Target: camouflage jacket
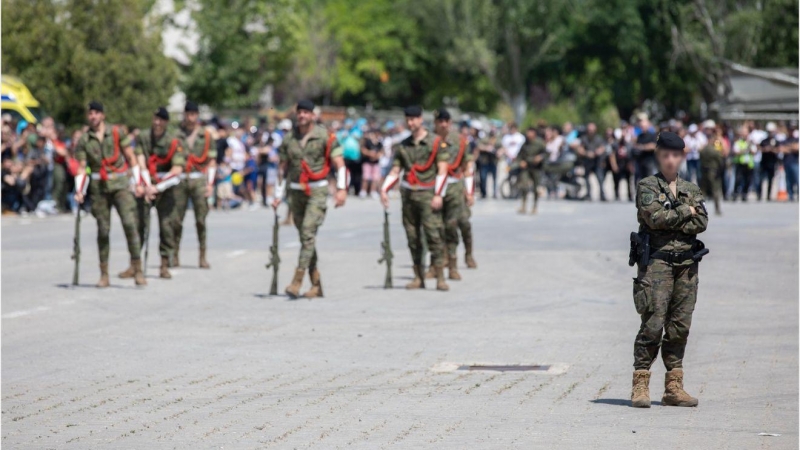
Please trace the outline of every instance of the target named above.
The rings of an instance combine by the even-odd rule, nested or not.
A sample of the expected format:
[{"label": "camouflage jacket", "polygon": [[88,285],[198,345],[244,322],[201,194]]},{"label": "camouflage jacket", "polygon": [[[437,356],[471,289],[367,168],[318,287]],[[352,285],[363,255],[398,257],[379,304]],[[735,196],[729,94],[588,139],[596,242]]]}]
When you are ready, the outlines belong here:
[{"label": "camouflage jacket", "polygon": [[177,132],[168,130],[159,138],[154,137],[150,128],[142,132],[139,136],[135,150],[136,155],[143,155],[148,169],[152,176],[160,172],[167,172],[174,166],[183,166],[186,162],[183,146],[184,144],[178,136]]},{"label": "camouflage jacket", "polygon": [[196,172],[205,172],[210,162],[215,161],[217,157],[216,144],[209,131],[198,125],[193,132],[180,126],[177,137],[182,140],[186,160],[185,173]]},{"label": "camouflage jacket", "polygon": [[[76,149],[76,159],[86,164],[92,174],[101,174],[105,172],[108,176],[108,180],[104,181],[98,180],[93,180],[93,184],[97,186],[102,182],[107,189],[115,190],[127,188],[129,183],[127,175],[127,163],[124,150],[131,145],[131,138],[123,133],[122,127],[116,126],[106,123],[104,132],[104,136],[98,136],[94,130],[90,130],[82,135],[78,142]],[[114,135],[116,129],[118,142],[115,142]]]},{"label": "camouflage jacket", "polygon": [[546,156],[541,158],[537,165],[534,162],[535,157],[542,154],[546,154],[547,152],[544,141],[537,137],[533,142],[527,141],[522,147],[516,159],[519,161],[527,161],[529,169],[541,167],[546,159]]},{"label": "camouflage jacket", "polygon": [[[405,173],[405,181],[413,185],[432,186],[435,181],[438,162],[450,162],[449,148],[445,140],[428,131],[426,136],[418,142],[415,141],[413,135],[408,137],[394,148],[393,166],[401,168]],[[438,142],[438,148],[432,161],[431,158],[435,142]]]},{"label": "camouflage jacket", "polygon": [[[668,183],[661,173],[644,178],[638,183],[636,204],[637,208],[637,217],[641,231],[647,232],[650,236],[651,251],[684,252],[692,248],[697,234],[701,233],[707,229],[708,215],[702,193],[697,185],[679,178],[677,182],[677,198],[672,197]],[[696,214],[692,215],[690,206],[695,208]],[[689,260],[682,264],[688,265],[693,262]]]},{"label": "camouflage jacket", "polygon": [[451,133],[446,137],[443,145],[447,150],[449,156],[448,161],[449,166],[448,176],[459,178],[463,176],[473,159],[468,138],[460,135]]},{"label": "camouflage jacket", "polygon": [[[303,145],[304,136],[300,135],[299,131],[295,128],[285,136],[279,149],[280,162],[287,164],[287,173],[283,175],[287,181],[296,183],[301,181],[301,175],[303,171],[303,161],[311,171],[317,173],[323,170],[326,164],[333,170],[330,160],[326,161],[326,148],[331,137],[323,126],[314,125],[308,133],[305,144]],[[331,152],[328,159],[343,156],[343,150],[335,139],[331,144]]]}]

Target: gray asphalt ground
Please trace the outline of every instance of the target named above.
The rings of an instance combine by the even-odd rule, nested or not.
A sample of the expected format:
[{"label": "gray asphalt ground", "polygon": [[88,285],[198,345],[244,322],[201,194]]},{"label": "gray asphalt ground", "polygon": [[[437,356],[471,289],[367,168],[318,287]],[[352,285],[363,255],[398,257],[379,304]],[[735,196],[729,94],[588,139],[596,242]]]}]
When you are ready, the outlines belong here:
[{"label": "gray asphalt ground", "polygon": [[[271,275],[266,269],[272,218],[271,210],[214,212],[209,216],[210,271],[197,269],[196,236],[187,217],[182,263],[171,281],[157,279],[156,233],[152,234],[148,288],[136,289],[131,281],[112,278],[112,289],[93,289],[98,276],[94,220],[84,220],[81,286],[70,289],[73,218],[2,218],[2,445],[4,449],[302,448],[659,449],[798,449],[798,206],[786,204],[725,204],[725,217],[712,219],[704,239],[712,253],[702,262],[699,297],[686,358],[686,389],[701,400],[698,408],[684,409],[659,406],[664,370],[659,360],[654,367],[651,410],[629,408],[633,340],[639,325],[631,297],[633,270],[627,266],[628,233],[636,227],[633,205],[544,201],[537,216],[517,216],[515,202],[479,201],[473,211],[478,270],[461,269],[465,280],[451,283],[451,292],[382,290],[384,267],[377,265],[383,213],[375,200],[350,199],[345,209],[330,210],[318,242],[326,298],[312,301],[267,296]],[[410,261],[395,198],[391,218],[397,288],[409,281]],[[280,290],[290,281],[299,245],[294,228],[282,227]],[[453,370],[459,366],[479,363],[545,365],[549,370],[514,372]],[[124,240],[118,218],[112,225],[112,272],[126,268]]]}]

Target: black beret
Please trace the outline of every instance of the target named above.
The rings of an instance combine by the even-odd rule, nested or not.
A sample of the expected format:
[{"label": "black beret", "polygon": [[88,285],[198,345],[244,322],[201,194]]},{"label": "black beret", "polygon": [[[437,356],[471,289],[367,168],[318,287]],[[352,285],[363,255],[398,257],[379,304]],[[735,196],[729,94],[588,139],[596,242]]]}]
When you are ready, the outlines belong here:
[{"label": "black beret", "polygon": [[305,99],[298,101],[296,109],[299,111],[300,110],[313,111],[315,107],[314,103],[312,101]]},{"label": "black beret", "polygon": [[685,146],[684,140],[675,133],[667,131],[659,133],[656,143],[657,148],[661,149],[678,150],[684,150]]},{"label": "black beret", "polygon": [[88,107],[89,110],[92,111],[104,112],[104,108],[103,104],[98,101],[94,100],[93,100],[89,102]]},{"label": "black beret", "polygon": [[191,101],[186,101],[184,112],[199,112],[199,108],[197,104]]},{"label": "black beret", "polygon": [[418,117],[422,116],[422,109],[420,106],[414,105],[413,106],[409,106],[404,109],[404,113],[406,117]]},{"label": "black beret", "polygon": [[437,120],[450,120],[451,116],[448,110],[444,108],[441,108],[434,111],[434,118]]},{"label": "black beret", "polygon": [[164,120],[169,121],[169,114],[165,107],[162,106],[157,109],[154,113],[154,115]]}]

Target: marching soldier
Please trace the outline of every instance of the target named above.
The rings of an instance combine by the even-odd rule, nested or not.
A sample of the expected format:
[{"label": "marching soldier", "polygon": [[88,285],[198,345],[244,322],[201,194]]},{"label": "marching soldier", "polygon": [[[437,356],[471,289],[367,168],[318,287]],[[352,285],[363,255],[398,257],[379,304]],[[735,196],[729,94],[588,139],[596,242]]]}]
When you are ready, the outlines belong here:
[{"label": "marching soldier", "polygon": [[285,291],[292,298],[299,298],[304,276],[307,270],[311,284],[311,289],[302,295],[307,298],[323,297],[323,293],[318,265],[318,257],[315,245],[317,232],[324,220],[327,208],[328,184],[328,176],[332,168],[336,171],[336,180],[335,207],[344,206],[347,196],[348,178],[343,157],[343,149],[338,146],[335,135],[327,132],[323,126],[314,124],[314,104],[308,100],[302,100],[296,104],[296,127],[284,137],[279,150],[280,162],[275,197],[272,204],[273,208],[277,209],[288,189],[289,205],[294,222],[300,235],[301,247],[297,267],[292,281]]},{"label": "marching soldier", "polygon": [[517,157],[519,163],[520,171],[518,180],[520,193],[522,196],[522,202],[521,207],[518,212],[521,214],[526,214],[526,205],[528,192],[532,191],[533,195],[533,206],[531,210],[531,214],[537,214],[538,195],[538,189],[540,182],[541,172],[547,152],[544,141],[537,136],[537,130],[531,126],[526,133],[526,141]]},{"label": "marching soldier", "polygon": [[174,253],[176,248],[175,237],[175,227],[178,220],[178,211],[176,207],[175,188],[180,183],[185,161],[183,145],[176,132],[168,131],[169,113],[164,107],[160,107],[155,111],[152,121],[152,128],[141,133],[137,141],[136,152],[139,165],[147,170],[141,170],[142,176],[142,184],[145,190],[144,194],[147,201],[145,216],[149,220],[150,202],[154,200],[158,216],[159,228],[159,252],[161,257],[160,278],[170,279],[171,275],[168,269],[169,265],[169,259]]},{"label": "marching soldier", "polygon": [[[443,235],[446,251],[444,259],[448,266],[450,280],[461,280],[457,267],[457,248],[459,241],[459,230],[461,230],[467,250],[466,257],[467,261],[472,258],[472,240],[471,225],[469,221],[469,209],[474,203],[474,187],[472,154],[469,150],[469,141],[465,135],[461,135],[456,144],[449,134],[452,121],[449,111],[443,108],[434,112],[435,124],[435,133],[444,140],[444,144],[449,150],[447,185],[446,193],[443,198],[442,214],[444,223]],[[430,279],[436,276],[436,266],[432,263],[426,277]]]},{"label": "marching soldier", "polygon": [[657,139],[655,151],[661,172],[643,179],[638,183],[637,198],[637,218],[639,223],[638,244],[631,252],[638,254],[638,276],[634,280],[633,293],[636,310],[641,317],[641,326],[634,344],[634,368],[632,394],[632,406],[650,408],[649,386],[650,370],[660,351],[667,370],[662,404],[672,406],[696,406],[698,401],[683,390],[683,359],[697,295],[698,279],[698,262],[703,253],[704,246],[695,237],[707,228],[708,215],[700,189],[692,183],[678,178],[678,171],[684,159],[684,142],[676,133],[662,132]]},{"label": "marching soldier", "polygon": [[381,200],[384,207],[388,209],[389,203],[388,192],[399,180],[401,170],[405,174],[401,183],[403,222],[414,266],[414,280],[405,286],[408,290],[424,288],[424,275],[422,271],[422,234],[423,232],[433,259],[437,281],[437,290],[447,291],[449,288],[444,279],[443,263],[445,250],[441,231],[444,227],[442,216],[443,197],[447,190],[447,177],[449,166],[449,156],[445,139],[430,133],[423,127],[422,110],[418,105],[405,108],[406,123],[412,134],[398,145],[394,152],[393,167],[384,182],[381,192]]},{"label": "marching soldier", "polygon": [[211,268],[206,259],[206,218],[209,212],[208,199],[213,192],[217,156],[216,145],[209,131],[202,128],[199,123],[199,105],[187,100],[184,111],[184,119],[180,127],[178,136],[185,146],[186,160],[182,182],[175,189],[175,203],[177,211],[177,221],[175,227],[175,247],[172,264],[175,268],[180,265],[179,255],[184,219],[186,214],[189,198],[192,201],[199,244],[199,267],[206,269]]},{"label": "marching soldier", "polygon": [[92,101],[88,106],[89,131],[81,136],[76,149],[76,155],[80,168],[75,178],[75,198],[78,203],[83,203],[84,199],[83,190],[87,181],[86,167],[91,171],[91,182],[89,186],[92,200],[91,211],[97,221],[98,233],[97,237],[101,275],[97,287],[104,288],[109,286],[108,263],[110,247],[109,239],[111,220],[111,207],[114,206],[120,216],[126,237],[133,275],[136,285],[147,285],[143,275],[140,256],[141,244],[137,228],[136,200],[130,189],[129,168],[131,167],[134,181],[140,179],[140,172],[129,137],[125,136],[120,126],[107,124],[105,120],[104,107],[100,102]]}]

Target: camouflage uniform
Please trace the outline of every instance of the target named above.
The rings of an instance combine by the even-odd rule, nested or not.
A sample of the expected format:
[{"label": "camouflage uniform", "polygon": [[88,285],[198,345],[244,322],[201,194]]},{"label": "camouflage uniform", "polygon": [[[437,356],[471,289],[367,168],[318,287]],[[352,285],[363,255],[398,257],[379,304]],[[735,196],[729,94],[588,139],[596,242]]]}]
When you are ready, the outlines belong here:
[{"label": "camouflage uniform", "polygon": [[466,202],[466,193],[463,180],[463,176],[471,163],[473,158],[469,148],[469,142],[463,137],[456,142],[449,139],[445,143],[449,151],[449,160],[450,168],[448,174],[448,186],[443,201],[442,213],[445,227],[444,234],[448,258],[455,261],[459,239],[459,229],[464,237],[465,245],[471,248],[472,240],[472,231],[470,221],[470,210]]},{"label": "camouflage uniform", "polygon": [[[123,151],[131,142],[129,136],[123,136],[120,128],[105,124],[105,136],[99,137],[95,131],[91,130],[81,136],[76,149],[76,160],[84,162],[91,172],[91,179],[89,190],[92,199],[91,211],[97,221],[98,233],[97,241],[101,266],[108,263],[110,245],[109,240],[112,204],[118,211],[123,226],[131,259],[138,260],[140,256],[141,244],[137,230],[138,224],[135,197],[129,189],[130,181],[127,171],[127,165]],[[114,141],[114,130],[118,131],[118,146]]]},{"label": "camouflage uniform", "polygon": [[175,224],[175,256],[179,253],[184,221],[190,198],[193,206],[200,251],[203,255],[206,249],[206,218],[209,211],[208,201],[205,194],[208,183],[206,172],[210,162],[216,160],[217,154],[215,143],[209,132],[198,125],[194,132],[185,129],[181,127],[178,133],[178,138],[182,141],[185,152],[186,162],[184,170],[184,180],[174,188],[176,215],[177,220]]},{"label": "camouflage uniform", "polygon": [[[444,244],[441,231],[444,226],[441,210],[435,212],[431,207],[431,201],[435,195],[433,190],[437,171],[437,163],[450,161],[446,144],[433,134],[429,132],[425,138],[416,143],[412,135],[402,141],[394,150],[393,165],[402,169],[405,173],[401,191],[403,219],[403,223],[407,236],[409,249],[415,266],[421,266],[423,249],[422,240],[422,233],[424,233],[426,242],[431,255],[434,267],[442,267],[444,259]],[[424,167],[428,162],[434,150],[437,154],[428,168]],[[421,167],[427,169],[423,171],[412,170],[412,166]],[[434,149],[434,142],[441,142],[439,149]]]},{"label": "camouflage uniform", "polygon": [[725,160],[721,151],[716,149],[713,143],[704,148],[699,154],[700,174],[700,186],[704,194],[713,198],[715,206],[715,213],[720,214],[720,203],[723,187],[722,182],[723,174],[725,167]]},{"label": "camouflage uniform", "polygon": [[[698,186],[681,179],[677,180],[677,199],[672,196],[668,183],[660,174],[642,179],[638,185],[637,197],[638,219],[641,231],[650,234],[651,258],[647,267],[639,267],[638,276],[634,279],[633,293],[636,310],[641,316],[641,326],[634,345],[634,366],[636,370],[649,370],[661,347],[662,358],[668,371],[682,368],[682,363],[696,300],[698,281],[698,264],[689,257],[698,234],[706,230],[708,217],[703,197]],[[654,252],[681,254],[672,261]],[[695,208],[697,215],[691,215],[690,206]]]},{"label": "camouflage uniform", "polygon": [[[136,155],[143,155],[148,167],[142,170],[149,170],[153,185],[157,183],[175,166],[182,166],[186,163],[183,148],[183,144],[177,136],[176,132],[167,131],[159,138],[153,137],[152,130],[147,129],[140,134],[135,151]],[[162,257],[171,258],[176,248],[176,242],[175,229],[179,219],[175,193],[178,185],[158,194],[155,200],[155,206],[157,211],[159,224],[159,252]],[[141,217],[149,218],[150,205],[146,204],[144,213]]]},{"label": "camouflage uniform", "polygon": [[[324,185],[314,187],[306,186],[304,172],[302,165],[304,161],[311,171],[318,173],[327,165],[332,170],[331,158],[343,156],[343,149],[335,143],[322,126],[314,125],[305,137],[300,135],[296,128],[285,137],[279,149],[280,162],[288,164],[285,178],[287,182],[289,207],[300,238],[301,246],[297,268],[304,271],[311,268],[312,273],[317,266],[316,237],[318,229],[324,221],[327,207],[328,186]],[[330,154],[326,159],[326,151],[330,141]]]},{"label": "camouflage uniform", "polygon": [[517,161],[526,161],[527,167],[520,170],[518,178],[518,189],[523,198],[523,213],[528,192],[532,191],[534,198],[534,211],[538,200],[538,187],[540,183],[541,176],[541,172],[544,162],[544,157],[537,163],[533,160],[538,156],[545,154],[547,152],[544,141],[537,137],[534,141],[525,143],[522,147],[517,157]]}]

